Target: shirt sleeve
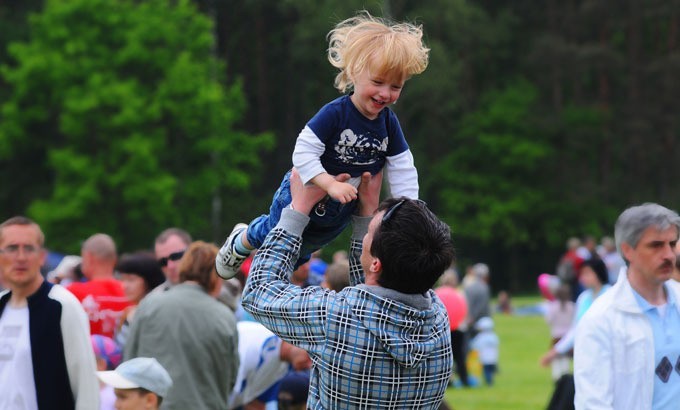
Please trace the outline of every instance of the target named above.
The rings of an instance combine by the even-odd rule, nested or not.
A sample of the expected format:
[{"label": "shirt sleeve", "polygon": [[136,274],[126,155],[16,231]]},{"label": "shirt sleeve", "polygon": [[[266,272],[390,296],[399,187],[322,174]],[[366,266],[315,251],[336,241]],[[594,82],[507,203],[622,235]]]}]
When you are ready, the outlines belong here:
[{"label": "shirt sleeve", "polygon": [[328,307],[334,300],[336,293],[315,285],[304,288],[291,284],[288,278],[292,273],[300,251],[302,233],[309,220],[309,217],[286,207],[278,224],[269,234],[255,255],[242,297],[243,308],[255,317],[255,319],[282,339],[306,350],[311,353],[316,353],[325,342],[326,320]]},{"label": "shirt sleeve", "polygon": [[390,196],[395,197],[405,196],[411,199],[418,199],[419,189],[417,169],[414,164],[414,159],[410,150],[407,150],[394,156],[387,157],[385,167],[389,189]]},{"label": "shirt sleeve", "polygon": [[71,387],[76,403],[76,410],[87,410],[99,407],[99,384],[95,374],[96,366],[94,354],[90,338],[89,322],[86,314],[79,302],[71,293],[62,287],[55,285],[50,293],[62,304],[61,330],[64,343],[64,353]]},{"label": "shirt sleeve", "polygon": [[293,153],[292,159],[294,167],[297,169],[304,184],[308,183],[311,179],[320,174],[326,172],[321,163],[321,157],[325,150],[325,145],[309,126],[305,126],[298,136]]},{"label": "shirt sleeve", "polygon": [[613,389],[612,354],[613,350],[608,324],[598,316],[586,314],[579,323],[575,338],[574,361],[574,378],[576,394],[574,404],[576,410],[591,409],[613,409]]}]

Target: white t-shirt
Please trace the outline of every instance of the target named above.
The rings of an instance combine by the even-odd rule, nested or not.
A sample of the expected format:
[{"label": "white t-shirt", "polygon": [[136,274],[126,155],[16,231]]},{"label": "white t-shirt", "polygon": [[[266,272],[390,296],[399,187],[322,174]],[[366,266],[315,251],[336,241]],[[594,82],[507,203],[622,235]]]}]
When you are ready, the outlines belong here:
[{"label": "white t-shirt", "polygon": [[0,410],[38,410],[37,396],[33,374],[33,367],[29,331],[29,307],[15,308],[7,305],[0,317]]},{"label": "white t-shirt", "polygon": [[241,406],[255,399],[282,378],[287,372],[289,364],[280,359],[281,340],[262,325],[256,322],[242,321],[237,323],[239,342],[238,346],[240,362],[236,383],[230,396],[229,407],[231,409]]},{"label": "white t-shirt", "polygon": [[483,331],[476,335],[471,342],[471,347],[478,351],[480,361],[483,365],[494,364],[498,364],[499,354],[499,337],[492,331]]}]

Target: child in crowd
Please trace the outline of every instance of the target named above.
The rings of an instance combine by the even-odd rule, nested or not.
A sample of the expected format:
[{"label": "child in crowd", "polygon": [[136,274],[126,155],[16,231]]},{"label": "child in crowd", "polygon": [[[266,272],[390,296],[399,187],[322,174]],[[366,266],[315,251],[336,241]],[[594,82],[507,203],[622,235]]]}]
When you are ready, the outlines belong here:
[{"label": "child in crowd", "polygon": [[113,387],[116,395],[116,410],[159,410],[163,397],[166,397],[172,385],[172,380],[165,368],[154,358],[139,357],[124,362],[113,371],[98,371],[97,375],[102,382]]},{"label": "child in crowd", "polygon": [[[568,333],[571,328],[575,314],[575,304],[571,299],[572,292],[570,285],[562,282],[555,293],[555,299],[547,303],[544,317],[550,328],[551,338],[551,347],[555,345],[558,341]],[[567,354],[557,354],[551,363],[553,381],[557,381],[563,374],[571,373],[571,353]]]},{"label": "child in crowd", "polygon": [[[120,363],[122,359],[122,351],[115,341],[109,337],[97,334],[90,337],[96,361],[96,366],[98,371],[114,370]],[[115,406],[115,402],[116,398],[112,387],[100,382],[100,410],[113,410]]]},{"label": "child in crowd", "polygon": [[[391,196],[418,199],[418,188],[417,174],[412,155],[395,114],[389,107],[396,102],[406,81],[412,76],[423,72],[428,64],[429,49],[422,42],[422,27],[406,23],[390,23],[364,12],[338,24],[329,34],[328,58],[331,64],[340,70],[335,79],[335,86],[341,92],[352,91],[325,105],[307,124],[298,136],[293,154],[293,163],[304,183],[312,183],[326,191],[328,195],[318,203],[310,216],[311,221],[304,233],[298,266],[308,260],[312,252],[321,248],[339,235],[346,227],[357,206],[357,189],[363,173],[368,172],[374,175],[385,169]],[[253,250],[260,247],[270,230],[276,226],[283,208],[291,203],[289,171],[276,192],[268,215],[263,215],[253,220],[250,225],[236,224],[216,258],[217,272],[224,278],[233,278],[241,264]]]},{"label": "child in crowd", "polygon": [[479,355],[479,359],[482,365],[485,381],[488,386],[493,385],[493,379],[497,369],[499,354],[499,339],[494,330],[494,321],[489,317],[484,317],[475,322],[475,329],[479,332],[472,340],[470,345],[472,349],[476,350]]}]

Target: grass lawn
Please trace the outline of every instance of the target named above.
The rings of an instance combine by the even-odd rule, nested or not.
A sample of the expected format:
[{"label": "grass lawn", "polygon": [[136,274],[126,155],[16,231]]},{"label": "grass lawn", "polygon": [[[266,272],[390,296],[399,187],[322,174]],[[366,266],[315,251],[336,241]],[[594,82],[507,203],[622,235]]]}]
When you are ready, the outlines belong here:
[{"label": "grass lawn", "polygon": [[[548,348],[550,339],[548,327],[541,315],[523,316],[494,314],[495,329],[500,339],[500,350],[499,369],[492,387],[480,386],[472,388],[448,388],[444,399],[454,410],[523,410],[546,409],[553,390],[550,369],[539,366],[539,359]],[[539,302],[540,298],[513,298],[514,308]]]}]

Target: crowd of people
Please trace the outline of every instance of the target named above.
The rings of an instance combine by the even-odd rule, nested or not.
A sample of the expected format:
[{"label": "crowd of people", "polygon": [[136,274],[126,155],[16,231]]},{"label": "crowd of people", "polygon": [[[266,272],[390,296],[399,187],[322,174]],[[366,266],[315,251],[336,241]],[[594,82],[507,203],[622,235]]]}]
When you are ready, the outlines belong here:
[{"label": "crowd of people", "polygon": [[[83,240],[80,255],[69,255],[52,273],[41,274],[46,257],[45,237],[38,223],[19,215],[0,224],[0,284],[7,289],[0,294],[0,409],[261,409],[448,408],[443,397],[455,371],[461,387],[473,385],[468,362],[472,352],[480,366],[484,384],[491,386],[499,369],[499,338],[495,333],[487,264],[469,265],[459,287],[451,229],[418,198],[417,169],[395,113],[388,108],[397,101],[406,81],[427,68],[429,49],[422,43],[422,27],[406,23],[390,23],[363,12],[338,24],[329,34],[328,60],[339,70],[334,86],[345,95],[325,105],[304,127],[297,140],[291,170],[286,173],[267,214],[237,225],[220,248],[174,226],[159,233],[150,250],[120,255],[113,237],[99,232]],[[680,285],[670,280],[678,263],[675,251],[680,230],[680,216],[655,203],[625,209],[615,225],[615,240],[603,241],[600,253],[593,238],[570,242],[556,270],[560,295],[546,315],[555,343],[541,360],[552,364],[555,379],[570,381],[574,391],[567,401],[578,409],[605,408],[666,409],[680,400]],[[346,228],[352,229],[348,252],[326,266],[317,253]],[[566,379],[564,361],[573,349],[574,376]],[[499,295],[499,311],[512,311],[508,293]],[[380,202],[384,170],[390,197]]]},{"label": "crowd of people", "polygon": [[680,349],[677,342],[680,336],[680,308],[678,304],[680,292],[680,247],[677,242],[680,231],[680,218],[676,212],[653,202],[629,207],[620,214],[614,227],[615,239],[604,237],[599,247],[591,237],[584,240],[583,245],[573,238],[567,242],[567,250],[558,265],[554,299],[547,306],[545,317],[550,326],[554,344],[541,359],[543,366],[552,363],[556,385],[548,409],[583,409],[598,408],[621,409],[673,409],[680,398]]}]

